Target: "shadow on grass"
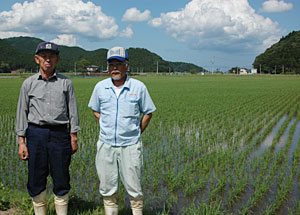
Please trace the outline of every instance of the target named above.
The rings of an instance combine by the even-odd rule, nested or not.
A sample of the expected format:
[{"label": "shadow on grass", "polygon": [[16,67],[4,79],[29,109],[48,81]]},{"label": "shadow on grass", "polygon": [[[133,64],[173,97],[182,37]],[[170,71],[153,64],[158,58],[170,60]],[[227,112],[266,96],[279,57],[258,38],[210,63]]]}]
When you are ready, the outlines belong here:
[{"label": "shadow on grass", "polygon": [[80,215],[86,215],[91,214],[89,215],[96,214],[104,214],[104,210],[103,205],[96,204],[95,202],[91,202],[85,201],[75,196],[71,196],[69,202],[68,212],[69,214]]},{"label": "shadow on grass", "polygon": [[[71,196],[70,198],[69,205],[69,213],[67,214],[74,215],[104,215],[105,213],[103,204],[98,204],[94,202],[89,202],[81,199],[75,196]],[[143,211],[143,215],[173,215],[173,213],[169,213],[167,212],[163,209],[158,209],[156,210],[151,210],[153,211],[145,210]],[[129,208],[120,208],[119,211],[118,215],[131,215],[132,213],[131,209]]]},{"label": "shadow on grass", "polygon": [[[102,204],[98,204],[94,202],[89,202],[81,199],[75,196],[71,196],[70,198],[69,205],[69,213],[67,214],[74,215],[103,215],[105,214],[104,210],[104,206]],[[147,210],[143,211],[143,215],[163,215],[163,214],[167,215],[172,215],[172,213],[168,213],[163,209],[156,209],[158,210],[153,210],[151,211]],[[129,208],[120,208],[119,213],[119,215],[131,215],[132,213],[131,209]]]}]

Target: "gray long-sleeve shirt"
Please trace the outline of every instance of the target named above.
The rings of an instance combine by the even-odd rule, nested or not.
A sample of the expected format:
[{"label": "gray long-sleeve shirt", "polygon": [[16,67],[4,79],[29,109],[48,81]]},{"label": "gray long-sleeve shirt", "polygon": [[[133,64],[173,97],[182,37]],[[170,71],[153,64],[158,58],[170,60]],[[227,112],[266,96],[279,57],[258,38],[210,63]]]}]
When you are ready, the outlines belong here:
[{"label": "gray long-sleeve shirt", "polygon": [[16,130],[17,136],[25,136],[28,123],[33,123],[39,125],[51,125],[70,124],[70,132],[75,133],[80,130],[79,125],[78,108],[76,98],[71,80],[64,76],[56,73],[47,80],[42,77],[41,73],[37,73],[24,81],[21,88],[19,98],[17,110]]}]

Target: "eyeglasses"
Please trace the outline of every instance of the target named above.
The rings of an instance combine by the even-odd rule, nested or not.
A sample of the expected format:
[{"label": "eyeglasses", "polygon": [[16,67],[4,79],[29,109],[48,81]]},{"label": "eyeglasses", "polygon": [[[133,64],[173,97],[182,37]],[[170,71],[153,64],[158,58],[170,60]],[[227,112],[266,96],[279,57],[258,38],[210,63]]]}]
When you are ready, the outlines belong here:
[{"label": "eyeglasses", "polygon": [[126,63],[122,63],[120,62],[118,63],[109,63],[108,66],[109,68],[120,67],[123,65],[126,65]]}]

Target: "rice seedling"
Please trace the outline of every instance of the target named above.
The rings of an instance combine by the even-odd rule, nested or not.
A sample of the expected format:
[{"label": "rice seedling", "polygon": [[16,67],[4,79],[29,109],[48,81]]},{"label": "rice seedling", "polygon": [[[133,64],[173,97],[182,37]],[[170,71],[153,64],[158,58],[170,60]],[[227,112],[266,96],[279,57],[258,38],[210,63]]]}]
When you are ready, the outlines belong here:
[{"label": "rice seedling", "polygon": [[[145,83],[157,108],[149,126],[142,136],[144,147],[144,167],[143,186],[145,194],[145,211],[151,214],[273,214],[281,212],[295,214],[300,211],[299,200],[289,202],[289,211],[284,205],[291,197],[291,193],[296,186],[299,190],[299,176],[300,152],[299,141],[292,140],[297,132],[299,121],[300,77],[296,76],[208,76],[185,76],[175,77],[154,75],[152,76],[135,76]],[[94,86],[100,78],[72,78],[77,97],[80,116],[79,150],[72,158],[70,170],[71,174],[71,194],[74,202],[90,202],[91,206],[78,208],[73,204],[78,214],[103,214],[102,198],[98,191],[99,183],[95,168],[95,157],[99,126],[87,105]],[[14,78],[13,80],[0,80],[1,97],[0,122],[0,182],[6,187],[26,191],[26,178],[27,172],[26,163],[18,160],[16,138],[14,131],[16,107],[20,87],[23,79]],[[129,214],[129,201],[122,186],[120,186],[120,206],[125,214]],[[51,182],[49,178],[49,190],[51,190]]]}]

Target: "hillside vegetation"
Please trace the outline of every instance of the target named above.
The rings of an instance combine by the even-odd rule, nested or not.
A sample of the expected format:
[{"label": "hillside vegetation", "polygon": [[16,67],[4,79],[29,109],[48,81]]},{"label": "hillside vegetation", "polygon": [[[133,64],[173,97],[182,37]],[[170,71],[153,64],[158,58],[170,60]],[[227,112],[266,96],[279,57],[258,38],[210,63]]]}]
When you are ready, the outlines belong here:
[{"label": "hillside vegetation", "polygon": [[260,68],[263,73],[270,73],[268,72],[274,73],[276,72],[277,74],[282,73],[295,73],[295,72],[299,73],[300,69],[300,31],[293,31],[286,36],[280,39],[280,41],[276,43],[269,48],[263,53],[257,56],[253,64],[255,69],[256,67],[260,72]]},{"label": "hillside vegetation", "polygon": [[[44,40],[30,37],[13,37],[15,38],[0,39],[0,73],[10,72],[12,70],[24,69],[32,72],[36,71],[38,67],[34,61],[33,55],[38,44]],[[199,72],[204,70],[200,67],[193,64],[180,62],[170,62],[163,59],[158,55],[149,51],[149,50],[142,48],[129,48],[128,51],[130,59],[131,71],[136,72],[156,72],[158,67],[158,72],[187,72],[194,71]],[[100,70],[106,70],[106,57],[107,49],[99,49],[92,51],[88,51],[78,47],[59,46],[60,52],[61,60],[56,69],[61,72],[70,72],[75,71],[81,72],[85,72],[87,66],[94,65],[98,66]]]}]

